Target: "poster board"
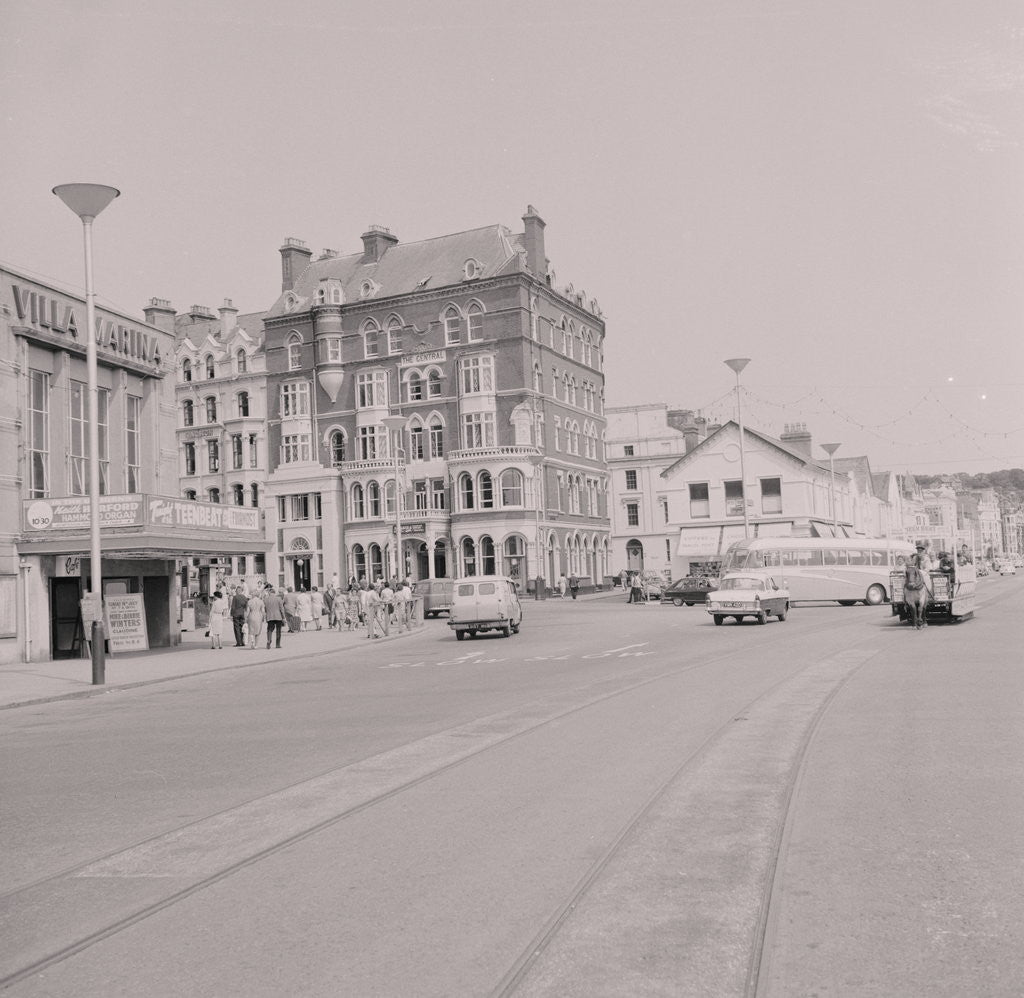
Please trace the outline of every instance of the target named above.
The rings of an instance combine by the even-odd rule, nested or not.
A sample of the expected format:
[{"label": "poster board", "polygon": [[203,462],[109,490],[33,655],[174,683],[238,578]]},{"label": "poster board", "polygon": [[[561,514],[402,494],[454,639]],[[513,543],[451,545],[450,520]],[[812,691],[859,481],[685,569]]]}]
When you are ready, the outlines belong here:
[{"label": "poster board", "polygon": [[0,581],[0,637],[17,637],[17,576],[1,576]]},{"label": "poster board", "polygon": [[111,653],[139,651],[149,650],[143,594],[106,595],[104,602],[106,625],[106,633]]}]

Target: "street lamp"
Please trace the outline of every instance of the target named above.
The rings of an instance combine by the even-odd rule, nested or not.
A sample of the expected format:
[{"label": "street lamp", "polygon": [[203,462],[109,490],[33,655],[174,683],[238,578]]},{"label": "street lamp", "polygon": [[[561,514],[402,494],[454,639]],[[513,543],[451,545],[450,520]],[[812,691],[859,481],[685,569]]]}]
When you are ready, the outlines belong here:
[{"label": "street lamp", "polygon": [[99,429],[95,303],[92,252],[92,221],[121,192],[113,187],[95,184],[64,184],[51,189],[82,221],[84,234],[87,327],[86,334],[87,369],[89,468],[91,590],[94,604],[98,599],[101,619],[92,621],[91,636],[92,684],[99,685],[105,684],[105,664],[104,631],[102,619],[102,579],[99,500]]},{"label": "street lamp", "polygon": [[740,442],[741,487],[744,523],[745,538],[749,540],[750,534],[749,515],[747,506],[745,464],[745,454],[744,431],[740,392],[740,374],[749,362],[750,358],[735,358],[724,361],[734,372],[736,376],[736,397]]},{"label": "street lamp", "polygon": [[842,445],[839,443],[824,443],[820,446],[829,455],[830,469],[830,498],[833,526],[833,535],[838,537],[837,530],[837,516],[835,490],[834,453]]},{"label": "street lamp", "polygon": [[399,445],[401,438],[401,434],[406,425],[406,417],[399,415],[391,415],[383,417],[382,422],[389,432],[389,438],[393,435],[393,440],[389,439],[393,453],[395,479],[394,483],[395,493],[395,562],[396,572],[394,577],[396,581],[400,581],[404,576],[401,563],[401,514],[400,510],[401,494],[399,483]]}]

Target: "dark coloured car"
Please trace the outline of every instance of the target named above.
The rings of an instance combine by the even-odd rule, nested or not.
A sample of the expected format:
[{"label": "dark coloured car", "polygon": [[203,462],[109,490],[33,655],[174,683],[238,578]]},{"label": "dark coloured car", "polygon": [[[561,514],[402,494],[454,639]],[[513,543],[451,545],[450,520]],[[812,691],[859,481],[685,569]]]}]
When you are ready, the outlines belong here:
[{"label": "dark coloured car", "polygon": [[413,583],[413,594],[423,598],[423,618],[438,616],[441,612],[450,612],[452,603],[455,582],[451,579],[424,579]]},{"label": "dark coloured car", "polygon": [[697,577],[689,576],[673,581],[663,594],[663,602],[670,600],[675,606],[704,604],[708,593],[717,590],[719,581],[715,578],[704,576]]}]

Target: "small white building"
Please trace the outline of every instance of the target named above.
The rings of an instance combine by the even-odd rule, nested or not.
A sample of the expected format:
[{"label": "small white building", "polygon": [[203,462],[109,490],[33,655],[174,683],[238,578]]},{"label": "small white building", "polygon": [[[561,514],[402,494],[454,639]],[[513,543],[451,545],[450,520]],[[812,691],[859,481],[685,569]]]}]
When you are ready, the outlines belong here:
[{"label": "small white building", "polygon": [[834,481],[827,457],[819,460],[811,455],[811,436],[804,424],[789,425],[780,440],[745,426],[741,476],[740,426],[732,420],[711,433],[662,472],[661,494],[666,500],[666,530],[671,529],[676,537],[671,569],[673,577],[704,572],[717,572],[724,551],[749,530],[749,536],[855,536],[853,492],[849,475],[835,469]]}]

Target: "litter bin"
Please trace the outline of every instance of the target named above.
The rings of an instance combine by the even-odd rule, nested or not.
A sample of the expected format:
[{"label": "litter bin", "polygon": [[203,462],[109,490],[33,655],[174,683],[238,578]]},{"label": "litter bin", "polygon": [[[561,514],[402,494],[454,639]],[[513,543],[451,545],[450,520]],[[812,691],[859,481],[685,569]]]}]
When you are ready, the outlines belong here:
[{"label": "litter bin", "polygon": [[543,577],[538,576],[535,580],[535,600],[542,600],[547,598],[545,581]]}]

